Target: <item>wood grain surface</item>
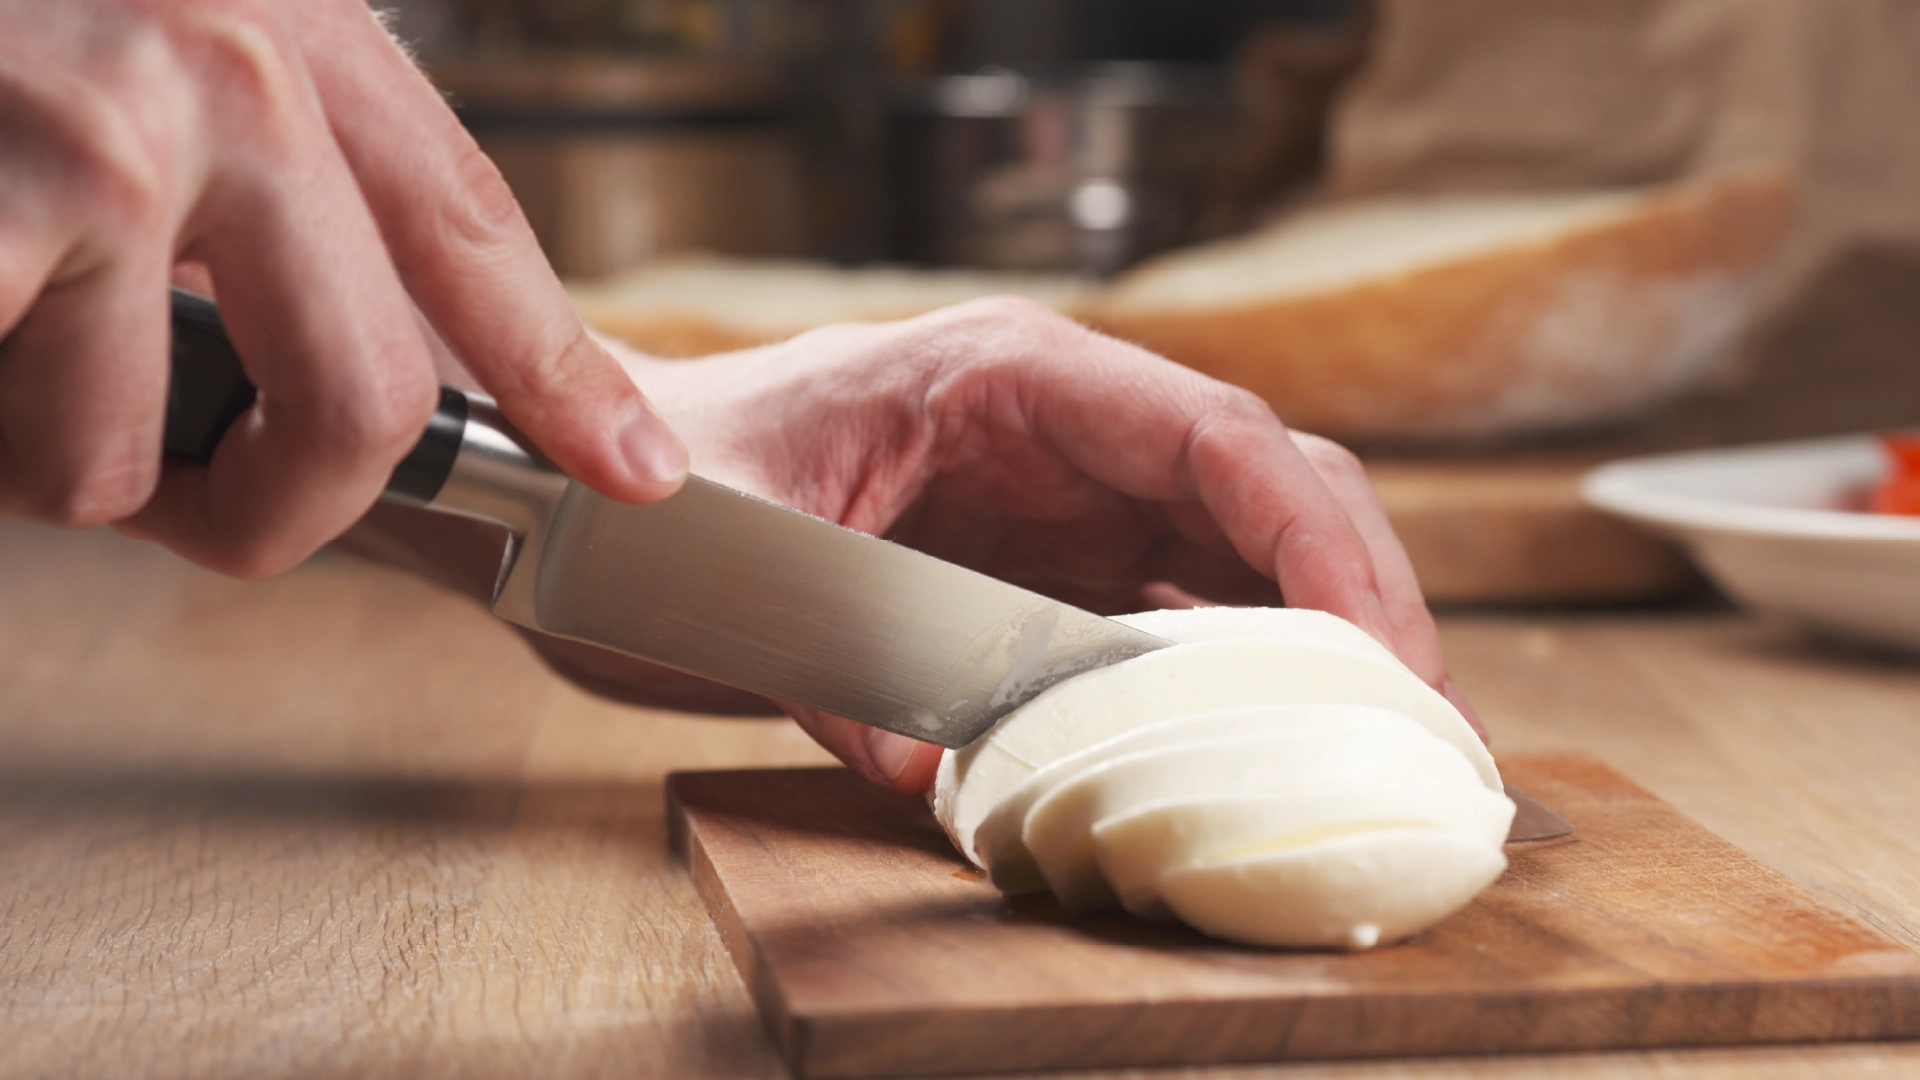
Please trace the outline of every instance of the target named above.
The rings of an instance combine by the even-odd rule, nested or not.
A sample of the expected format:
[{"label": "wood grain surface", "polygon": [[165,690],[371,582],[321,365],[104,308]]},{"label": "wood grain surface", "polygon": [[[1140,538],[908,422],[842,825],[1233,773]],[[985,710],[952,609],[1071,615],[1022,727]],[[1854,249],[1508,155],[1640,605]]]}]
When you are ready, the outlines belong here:
[{"label": "wood grain surface", "polygon": [[[722,721],[620,707],[587,697],[549,675],[507,629],[473,607],[401,576],[326,557],[270,583],[223,580],[113,534],[0,524],[0,1077],[466,1077],[777,1078],[787,1074],[689,878],[667,851],[662,778],[669,771],[823,764],[828,760],[786,722]],[[1909,947],[1920,938],[1920,665],[1809,645],[1780,628],[1721,611],[1456,615],[1441,623],[1452,667],[1504,753],[1587,750],[1739,848]],[[1084,1073],[1089,1080],[1324,1080],[1886,1078],[1920,1076],[1920,1044],[1887,1043],[1569,1054]]]},{"label": "wood grain surface", "polygon": [[1920,1037],[1920,956],[1817,900],[1588,756],[1535,754],[1503,761],[1505,778],[1540,796],[1576,824],[1574,835],[1508,846],[1509,870],[1470,905],[1407,943],[1358,953],[1286,952],[1238,947],[1115,912],[1072,918],[1045,894],[1004,898],[952,849],[924,802],[876,792],[847,769],[769,769],[682,773],[668,777],[669,826],[774,1040],[797,1076],[844,1078],[1063,1068]]}]

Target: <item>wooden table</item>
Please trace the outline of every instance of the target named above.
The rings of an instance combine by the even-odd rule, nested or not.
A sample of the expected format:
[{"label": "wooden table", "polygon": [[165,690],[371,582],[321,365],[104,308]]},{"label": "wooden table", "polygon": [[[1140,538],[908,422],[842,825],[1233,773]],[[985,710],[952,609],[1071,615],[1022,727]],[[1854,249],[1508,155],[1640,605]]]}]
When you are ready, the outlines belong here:
[{"label": "wooden table", "polygon": [[[0,1076],[780,1077],[783,1073],[691,884],[665,849],[661,779],[671,769],[822,762],[825,756],[785,722],[703,720],[605,705],[550,677],[507,630],[473,607],[408,579],[329,556],[273,583],[229,582],[112,535],[0,524]],[[1579,748],[1592,752],[1745,849],[1912,947],[1920,935],[1920,665],[1807,646],[1782,629],[1727,613],[1647,611],[1594,614],[1458,614],[1443,621],[1454,670],[1487,719],[1499,749]],[[1622,1054],[1194,1071],[1204,1077],[1893,1077],[1920,1073],[1920,1044]]]}]

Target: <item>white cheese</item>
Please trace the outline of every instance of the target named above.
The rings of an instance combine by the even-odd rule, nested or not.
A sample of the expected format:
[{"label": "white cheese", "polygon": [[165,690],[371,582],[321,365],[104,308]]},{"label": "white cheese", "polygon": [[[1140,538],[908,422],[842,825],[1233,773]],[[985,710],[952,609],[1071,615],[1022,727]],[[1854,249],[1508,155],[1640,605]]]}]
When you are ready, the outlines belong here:
[{"label": "white cheese", "polygon": [[1506,864],[1500,849],[1467,835],[1432,829],[1399,828],[1357,833],[1304,847],[1175,870],[1163,876],[1158,886],[1168,906],[1186,923],[1217,937],[1263,945],[1363,949],[1409,936],[1453,913],[1499,876]]},{"label": "white cheese", "polygon": [[1160,895],[1159,882],[1164,874],[1198,865],[1305,847],[1325,839],[1388,828],[1432,828],[1476,838],[1497,852],[1511,823],[1515,806],[1503,795],[1479,788],[1395,786],[1347,787],[1336,793],[1314,788],[1281,795],[1237,796],[1201,795],[1154,802],[1101,820],[1091,829],[1098,864],[1124,908],[1141,917],[1162,920],[1174,917]]},{"label": "white cheese", "polygon": [[1311,704],[1253,706],[1175,717],[1135,728],[1054,760],[1033,773],[1002,798],[973,831],[975,858],[1004,892],[1017,893],[1047,889],[1047,883],[1021,839],[1027,816],[1034,803],[1065,781],[1110,759],[1160,747],[1177,746],[1201,741],[1279,733],[1297,728],[1320,729],[1337,717],[1347,717],[1363,723],[1370,712],[1376,723],[1405,724],[1404,716],[1369,706]]},{"label": "white cheese", "polygon": [[1011,714],[975,744],[943,758],[934,791],[935,813],[958,847],[1008,892],[1049,887],[1073,911],[1121,905],[1148,917],[1175,915],[1209,933],[1261,944],[1360,948],[1406,936],[1463,905],[1505,867],[1500,844],[1513,811],[1490,756],[1459,712],[1364,632],[1328,614],[1300,610],[1211,608],[1124,617],[1123,621],[1176,641],[1178,645],[1062,682]]}]

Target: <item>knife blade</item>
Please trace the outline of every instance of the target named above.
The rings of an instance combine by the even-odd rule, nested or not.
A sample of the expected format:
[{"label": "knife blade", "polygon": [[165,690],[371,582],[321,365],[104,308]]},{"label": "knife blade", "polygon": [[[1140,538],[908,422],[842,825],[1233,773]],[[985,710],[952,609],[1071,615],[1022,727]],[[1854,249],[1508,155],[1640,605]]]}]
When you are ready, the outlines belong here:
[{"label": "knife blade", "polygon": [[1505,793],[1517,806],[1506,840],[1509,843],[1551,839],[1571,834],[1575,828],[1569,821],[1509,783],[1505,785]]},{"label": "knife blade", "polygon": [[[643,507],[619,503],[575,482],[547,463],[483,396],[444,388],[440,408],[416,448],[396,469],[384,498],[503,525],[511,534],[491,606],[497,615],[531,629],[608,648],[755,693],[805,705],[948,747],[964,746],[1045,688],[1078,673],[1169,646],[1172,642],[933,557],[696,477],[670,498]],[[211,301],[176,290],[166,449],[204,460],[255,396]]]},{"label": "knife blade", "polygon": [[520,625],[611,648],[723,683],[806,705],[949,747],[965,746],[1007,713],[1066,677],[1168,646],[1168,641],[947,562],[692,476],[676,495],[645,507],[616,502],[569,481],[543,532],[533,529],[507,573],[494,611]]}]

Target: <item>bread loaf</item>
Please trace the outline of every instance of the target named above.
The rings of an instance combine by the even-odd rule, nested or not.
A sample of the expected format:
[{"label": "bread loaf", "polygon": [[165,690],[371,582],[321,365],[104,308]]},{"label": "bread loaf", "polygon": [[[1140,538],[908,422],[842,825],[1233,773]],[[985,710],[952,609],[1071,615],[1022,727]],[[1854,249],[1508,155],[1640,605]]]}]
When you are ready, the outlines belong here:
[{"label": "bread loaf", "polygon": [[1337,437],[1367,440],[1479,438],[1569,427],[1630,415],[1696,382],[1750,313],[1757,270],[1787,230],[1793,201],[1791,181],[1775,171],[1700,178],[1650,189],[1535,195],[1459,196],[1359,200],[1302,211],[1249,236],[1191,248],[1150,261],[1103,289],[1073,278],[884,268],[850,270],[803,262],[680,258],[575,291],[576,304],[594,325],[658,356],[691,356],[776,341],[825,323],[904,318],[980,295],[1024,295],[1212,376],[1257,391],[1291,425]]},{"label": "bread loaf", "polygon": [[1777,173],[1728,176],[1638,192],[1375,200],[1337,205],[1286,220],[1255,235],[1173,254],[1142,266],[1109,288],[1088,316],[1092,324],[1216,377],[1256,391],[1294,426],[1348,439],[1479,437],[1561,428],[1627,416],[1697,381],[1750,312],[1757,267],[1785,232],[1792,206],[1791,185]]}]

